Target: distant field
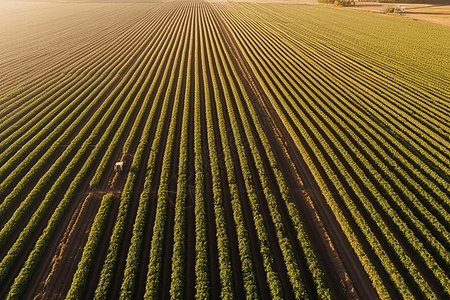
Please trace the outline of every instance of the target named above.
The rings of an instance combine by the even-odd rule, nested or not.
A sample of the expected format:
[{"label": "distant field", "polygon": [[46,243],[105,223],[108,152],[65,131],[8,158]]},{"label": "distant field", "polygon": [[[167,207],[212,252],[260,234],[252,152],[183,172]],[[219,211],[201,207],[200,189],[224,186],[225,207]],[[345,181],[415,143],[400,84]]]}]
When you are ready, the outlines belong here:
[{"label": "distant field", "polygon": [[434,4],[422,4],[400,3],[386,3],[364,2],[356,2],[355,6],[349,8],[356,9],[365,10],[375,12],[381,12],[385,7],[390,6],[404,6],[406,9],[404,13],[400,13],[390,14],[392,16],[407,18],[442,25],[450,28],[450,5]]},{"label": "distant field", "polygon": [[[1,2],[0,7],[0,299],[141,299],[196,298],[259,299],[397,299],[401,298],[450,299],[450,29],[442,26],[354,10],[314,5],[209,1],[97,2]],[[114,171],[116,161],[125,163],[122,172]]]},{"label": "distant field", "polygon": [[251,3],[270,4],[295,4],[293,5],[300,4],[318,4],[318,1],[316,0],[235,0],[229,2],[244,2]]}]

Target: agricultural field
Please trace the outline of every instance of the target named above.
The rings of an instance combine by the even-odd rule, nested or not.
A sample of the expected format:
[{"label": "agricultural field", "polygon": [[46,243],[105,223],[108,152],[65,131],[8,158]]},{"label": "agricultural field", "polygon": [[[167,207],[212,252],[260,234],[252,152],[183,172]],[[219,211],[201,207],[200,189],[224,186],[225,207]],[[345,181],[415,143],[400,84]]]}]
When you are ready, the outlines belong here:
[{"label": "agricultural field", "polygon": [[[0,1],[0,299],[388,299],[393,298],[450,299],[450,28],[359,11],[322,6],[194,0],[190,1],[36,2]],[[125,168],[119,173],[113,168],[121,160]]]}]

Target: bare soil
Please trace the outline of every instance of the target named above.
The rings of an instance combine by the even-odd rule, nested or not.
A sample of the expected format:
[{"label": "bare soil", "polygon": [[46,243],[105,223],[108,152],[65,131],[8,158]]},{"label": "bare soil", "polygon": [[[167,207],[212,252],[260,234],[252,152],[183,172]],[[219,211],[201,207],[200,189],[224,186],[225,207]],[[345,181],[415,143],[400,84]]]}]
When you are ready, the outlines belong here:
[{"label": "bare soil", "polygon": [[389,16],[402,18],[430,23],[438,24],[446,27],[450,27],[450,4],[422,4],[400,3],[388,3],[366,2],[356,2],[354,6],[347,7],[348,9],[352,9],[372,12],[375,13],[382,13],[386,7],[405,6],[405,13],[391,13],[385,14]]},{"label": "bare soil", "polygon": [[[50,266],[50,270],[43,281],[37,281],[32,288],[27,289],[32,295],[36,293],[35,300],[42,299],[61,299],[67,292],[67,288],[71,286],[66,283],[70,282],[76,270],[77,264],[73,263],[81,258],[82,251],[80,251],[87,240],[88,234],[93,217],[91,212],[95,212],[99,208],[100,199],[89,194],[80,204],[72,216],[64,234],[60,241],[55,254],[51,260]],[[47,259],[52,256],[46,256]]]}]

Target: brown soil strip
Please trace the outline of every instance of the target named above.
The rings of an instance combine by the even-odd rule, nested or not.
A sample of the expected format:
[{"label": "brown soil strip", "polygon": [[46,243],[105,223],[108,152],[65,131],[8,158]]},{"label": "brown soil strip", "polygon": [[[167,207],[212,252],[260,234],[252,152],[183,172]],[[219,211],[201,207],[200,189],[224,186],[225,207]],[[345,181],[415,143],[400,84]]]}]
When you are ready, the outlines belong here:
[{"label": "brown soil strip", "polygon": [[97,210],[98,202],[96,197],[92,195],[88,195],[78,206],[69,223],[60,241],[56,252],[45,273],[41,273],[42,278],[46,277],[38,286],[36,290],[40,292],[34,298],[35,300],[42,299],[58,299],[65,296],[71,283],[73,275],[77,267],[77,263],[81,255],[83,247],[86,241],[92,220]]}]

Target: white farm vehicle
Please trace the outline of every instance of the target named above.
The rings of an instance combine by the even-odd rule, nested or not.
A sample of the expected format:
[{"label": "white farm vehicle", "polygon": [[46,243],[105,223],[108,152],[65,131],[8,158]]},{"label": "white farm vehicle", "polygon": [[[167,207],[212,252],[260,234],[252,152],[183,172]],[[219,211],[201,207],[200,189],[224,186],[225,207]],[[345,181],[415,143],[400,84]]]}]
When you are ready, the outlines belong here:
[{"label": "white farm vehicle", "polygon": [[122,161],[120,162],[116,162],[114,167],[114,171],[117,172],[122,172],[124,169],[124,162]]}]

